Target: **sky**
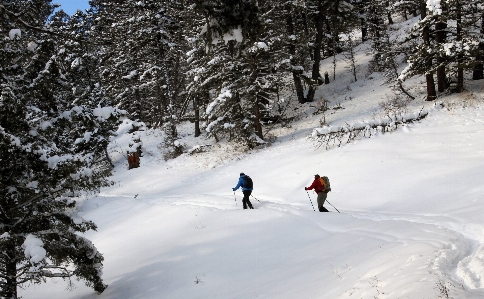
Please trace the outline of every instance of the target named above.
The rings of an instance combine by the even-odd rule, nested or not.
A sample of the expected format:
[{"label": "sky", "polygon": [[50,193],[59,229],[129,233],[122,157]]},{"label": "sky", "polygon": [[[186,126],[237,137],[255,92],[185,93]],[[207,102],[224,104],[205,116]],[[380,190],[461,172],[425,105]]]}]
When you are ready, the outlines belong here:
[{"label": "sky", "polygon": [[83,11],[88,8],[89,8],[89,1],[87,0],[55,0],[57,1],[53,1],[53,3],[56,3],[61,5],[61,9],[63,9],[67,14],[72,15],[78,10],[83,10]]}]

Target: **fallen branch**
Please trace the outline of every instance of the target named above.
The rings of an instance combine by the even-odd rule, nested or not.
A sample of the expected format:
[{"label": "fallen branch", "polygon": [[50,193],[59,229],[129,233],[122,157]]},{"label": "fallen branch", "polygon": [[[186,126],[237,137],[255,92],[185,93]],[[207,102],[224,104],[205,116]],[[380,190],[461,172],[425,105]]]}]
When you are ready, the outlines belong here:
[{"label": "fallen branch", "polygon": [[414,113],[396,116],[391,118],[353,124],[347,124],[337,127],[326,126],[328,127],[318,128],[314,129],[312,135],[308,138],[317,143],[317,148],[324,146],[328,149],[334,147],[339,147],[345,144],[348,144],[356,140],[363,138],[370,138],[376,135],[394,131],[398,128],[404,125],[417,122],[428,116],[429,111],[422,108],[418,113]]}]

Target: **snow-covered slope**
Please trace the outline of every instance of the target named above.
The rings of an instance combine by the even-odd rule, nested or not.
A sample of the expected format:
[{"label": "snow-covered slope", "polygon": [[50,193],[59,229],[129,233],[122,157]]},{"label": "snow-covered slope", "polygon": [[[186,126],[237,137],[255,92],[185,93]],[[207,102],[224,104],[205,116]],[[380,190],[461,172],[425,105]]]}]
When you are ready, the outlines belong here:
[{"label": "snow-covered slope", "polygon": [[[449,287],[455,298],[481,298],[484,294],[484,222],[482,216],[484,205],[483,171],[484,167],[484,108],[479,107],[434,110],[422,123],[407,126],[391,134],[385,134],[327,151],[317,149],[305,138],[290,138],[226,163],[219,162],[217,152],[190,156],[185,155],[167,162],[146,153],[140,168],[127,171],[125,165],[118,166],[114,178],[116,185],[102,191],[100,195],[85,202],[81,215],[98,223],[99,229],[87,235],[105,256],[104,279],[110,286],[100,297],[78,282],[73,292],[61,291],[66,287],[64,282],[29,288],[22,292],[25,298],[52,298],[54,293],[62,298],[375,298],[437,298],[439,283],[453,283]],[[325,213],[314,212],[304,187],[309,186],[312,176],[317,173],[330,176],[333,190],[327,200],[342,212]],[[231,192],[240,171],[250,174],[255,183],[253,203],[257,210],[241,210],[241,194]],[[155,154],[157,135],[151,132],[143,136],[145,146]],[[315,205],[315,195],[310,192],[311,200]]]},{"label": "snow-covered slope", "polygon": [[[164,162],[160,148],[161,132],[148,130],[141,134],[144,150],[140,168],[128,171],[126,162],[114,153],[127,144],[127,136],[121,136],[112,143],[111,154],[120,159],[113,178],[116,184],[84,202],[79,214],[98,224],[98,231],[86,234],[105,256],[103,279],[110,286],[99,296],[80,282],[69,292],[64,281],[29,287],[19,293],[25,298],[97,298],[101,299],[166,298],[401,298],[423,299],[438,298],[445,287],[453,298],[483,298],[484,292],[484,116],[482,81],[469,84],[471,91],[442,98],[444,108],[421,100],[422,84],[416,78],[411,91],[420,96],[408,106],[409,111],[417,111],[423,107],[431,108],[429,116],[421,122],[405,126],[393,133],[360,140],[331,150],[317,149],[308,137],[318,124],[322,115],[311,115],[313,103],[304,105],[308,114],[289,128],[278,128],[273,131],[279,137],[271,146],[248,153],[240,153],[225,145],[213,145],[209,153],[186,155]],[[318,90],[318,97],[328,99],[331,107],[340,107],[326,112],[326,121],[331,125],[368,120],[381,117],[380,105],[391,93],[378,76],[365,76],[353,83],[341,64],[336,80]],[[310,200],[316,205],[316,195],[304,191],[316,173],[330,177],[332,190],[328,197],[329,202],[341,212],[326,204],[331,213],[314,212]],[[253,177],[255,188],[252,200],[256,210],[242,210],[242,192],[233,193],[240,171]],[[188,128],[180,130],[181,142],[189,148],[197,144],[213,144],[211,140],[195,139]],[[360,64],[365,65],[365,55],[361,54]]]}]

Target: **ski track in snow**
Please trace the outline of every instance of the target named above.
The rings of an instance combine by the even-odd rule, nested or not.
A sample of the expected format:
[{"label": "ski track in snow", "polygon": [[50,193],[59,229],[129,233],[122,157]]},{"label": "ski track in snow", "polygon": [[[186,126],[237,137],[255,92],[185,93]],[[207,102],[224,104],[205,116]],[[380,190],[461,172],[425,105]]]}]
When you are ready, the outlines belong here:
[{"label": "ski track in snow", "polygon": [[[440,272],[444,275],[450,275],[454,276],[454,281],[459,284],[463,284],[470,289],[484,288],[484,277],[482,276],[484,267],[484,226],[475,224],[460,224],[455,220],[448,217],[424,215],[412,215],[384,214],[380,213],[376,214],[364,213],[352,213],[353,217],[363,219],[368,219],[374,221],[405,221],[420,224],[433,225],[453,232],[460,236],[454,243],[450,245],[439,253],[434,262],[434,268],[439,269],[457,269],[449,273],[445,270]],[[459,247],[464,249],[460,251],[467,252],[463,257],[457,254]]]},{"label": "ski track in snow", "polygon": [[[484,226],[470,223],[460,224],[457,220],[450,217],[438,215],[419,215],[375,212],[355,211],[347,210],[340,213],[342,217],[349,216],[356,219],[373,222],[402,222],[435,227],[436,231],[441,230],[454,232],[455,237],[452,243],[447,245],[434,256],[433,260],[429,261],[429,267],[436,271],[438,276],[451,278],[456,285],[470,289],[484,288]],[[201,208],[213,211],[238,210],[242,209],[242,197],[239,193],[234,196],[222,196],[215,194],[182,194],[143,200],[145,204],[156,205],[178,206],[197,210]],[[306,212],[311,211],[307,204],[292,204],[265,197],[259,201],[251,195],[251,201],[255,208],[255,212],[266,210],[271,210],[285,213],[299,217],[301,221],[312,222],[314,227],[329,231],[338,231],[338,229],[331,230],[308,217]],[[392,234],[374,230],[369,231],[362,228],[358,230],[352,229],[352,233],[362,236],[380,239],[387,242],[401,240]],[[339,214],[332,206],[327,203],[325,205],[332,214]],[[313,203],[317,212],[317,202],[312,198]],[[428,230],[429,235],[436,232]]]},{"label": "ski track in snow", "polygon": [[[412,223],[436,226],[437,228],[452,231],[458,236],[453,243],[447,246],[437,254],[432,264],[432,268],[440,272],[439,274],[443,276],[454,276],[453,280],[456,284],[463,285],[468,288],[473,289],[484,288],[484,276],[482,276],[484,267],[484,227],[476,224],[460,224],[455,220],[449,217],[422,215],[409,215],[382,213],[372,213],[353,211],[346,211],[341,214],[346,214],[358,219],[362,219],[372,221],[402,221]],[[378,232],[366,232],[362,230],[361,234],[366,236],[377,237],[388,241],[396,238],[390,234],[382,234]],[[276,208],[272,206],[271,208],[291,213],[291,209],[283,208]],[[448,271],[448,269],[457,269],[454,271]],[[459,252],[464,252],[464,254],[459,254]],[[327,208],[331,208],[326,204]]]}]

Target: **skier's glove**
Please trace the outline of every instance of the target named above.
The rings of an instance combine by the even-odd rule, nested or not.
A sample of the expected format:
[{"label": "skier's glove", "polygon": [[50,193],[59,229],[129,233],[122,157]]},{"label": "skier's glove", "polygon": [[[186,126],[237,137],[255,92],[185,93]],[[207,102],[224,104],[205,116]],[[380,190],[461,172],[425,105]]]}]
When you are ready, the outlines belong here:
[{"label": "skier's glove", "polygon": [[232,188],[233,191],[235,191],[235,188]]}]

